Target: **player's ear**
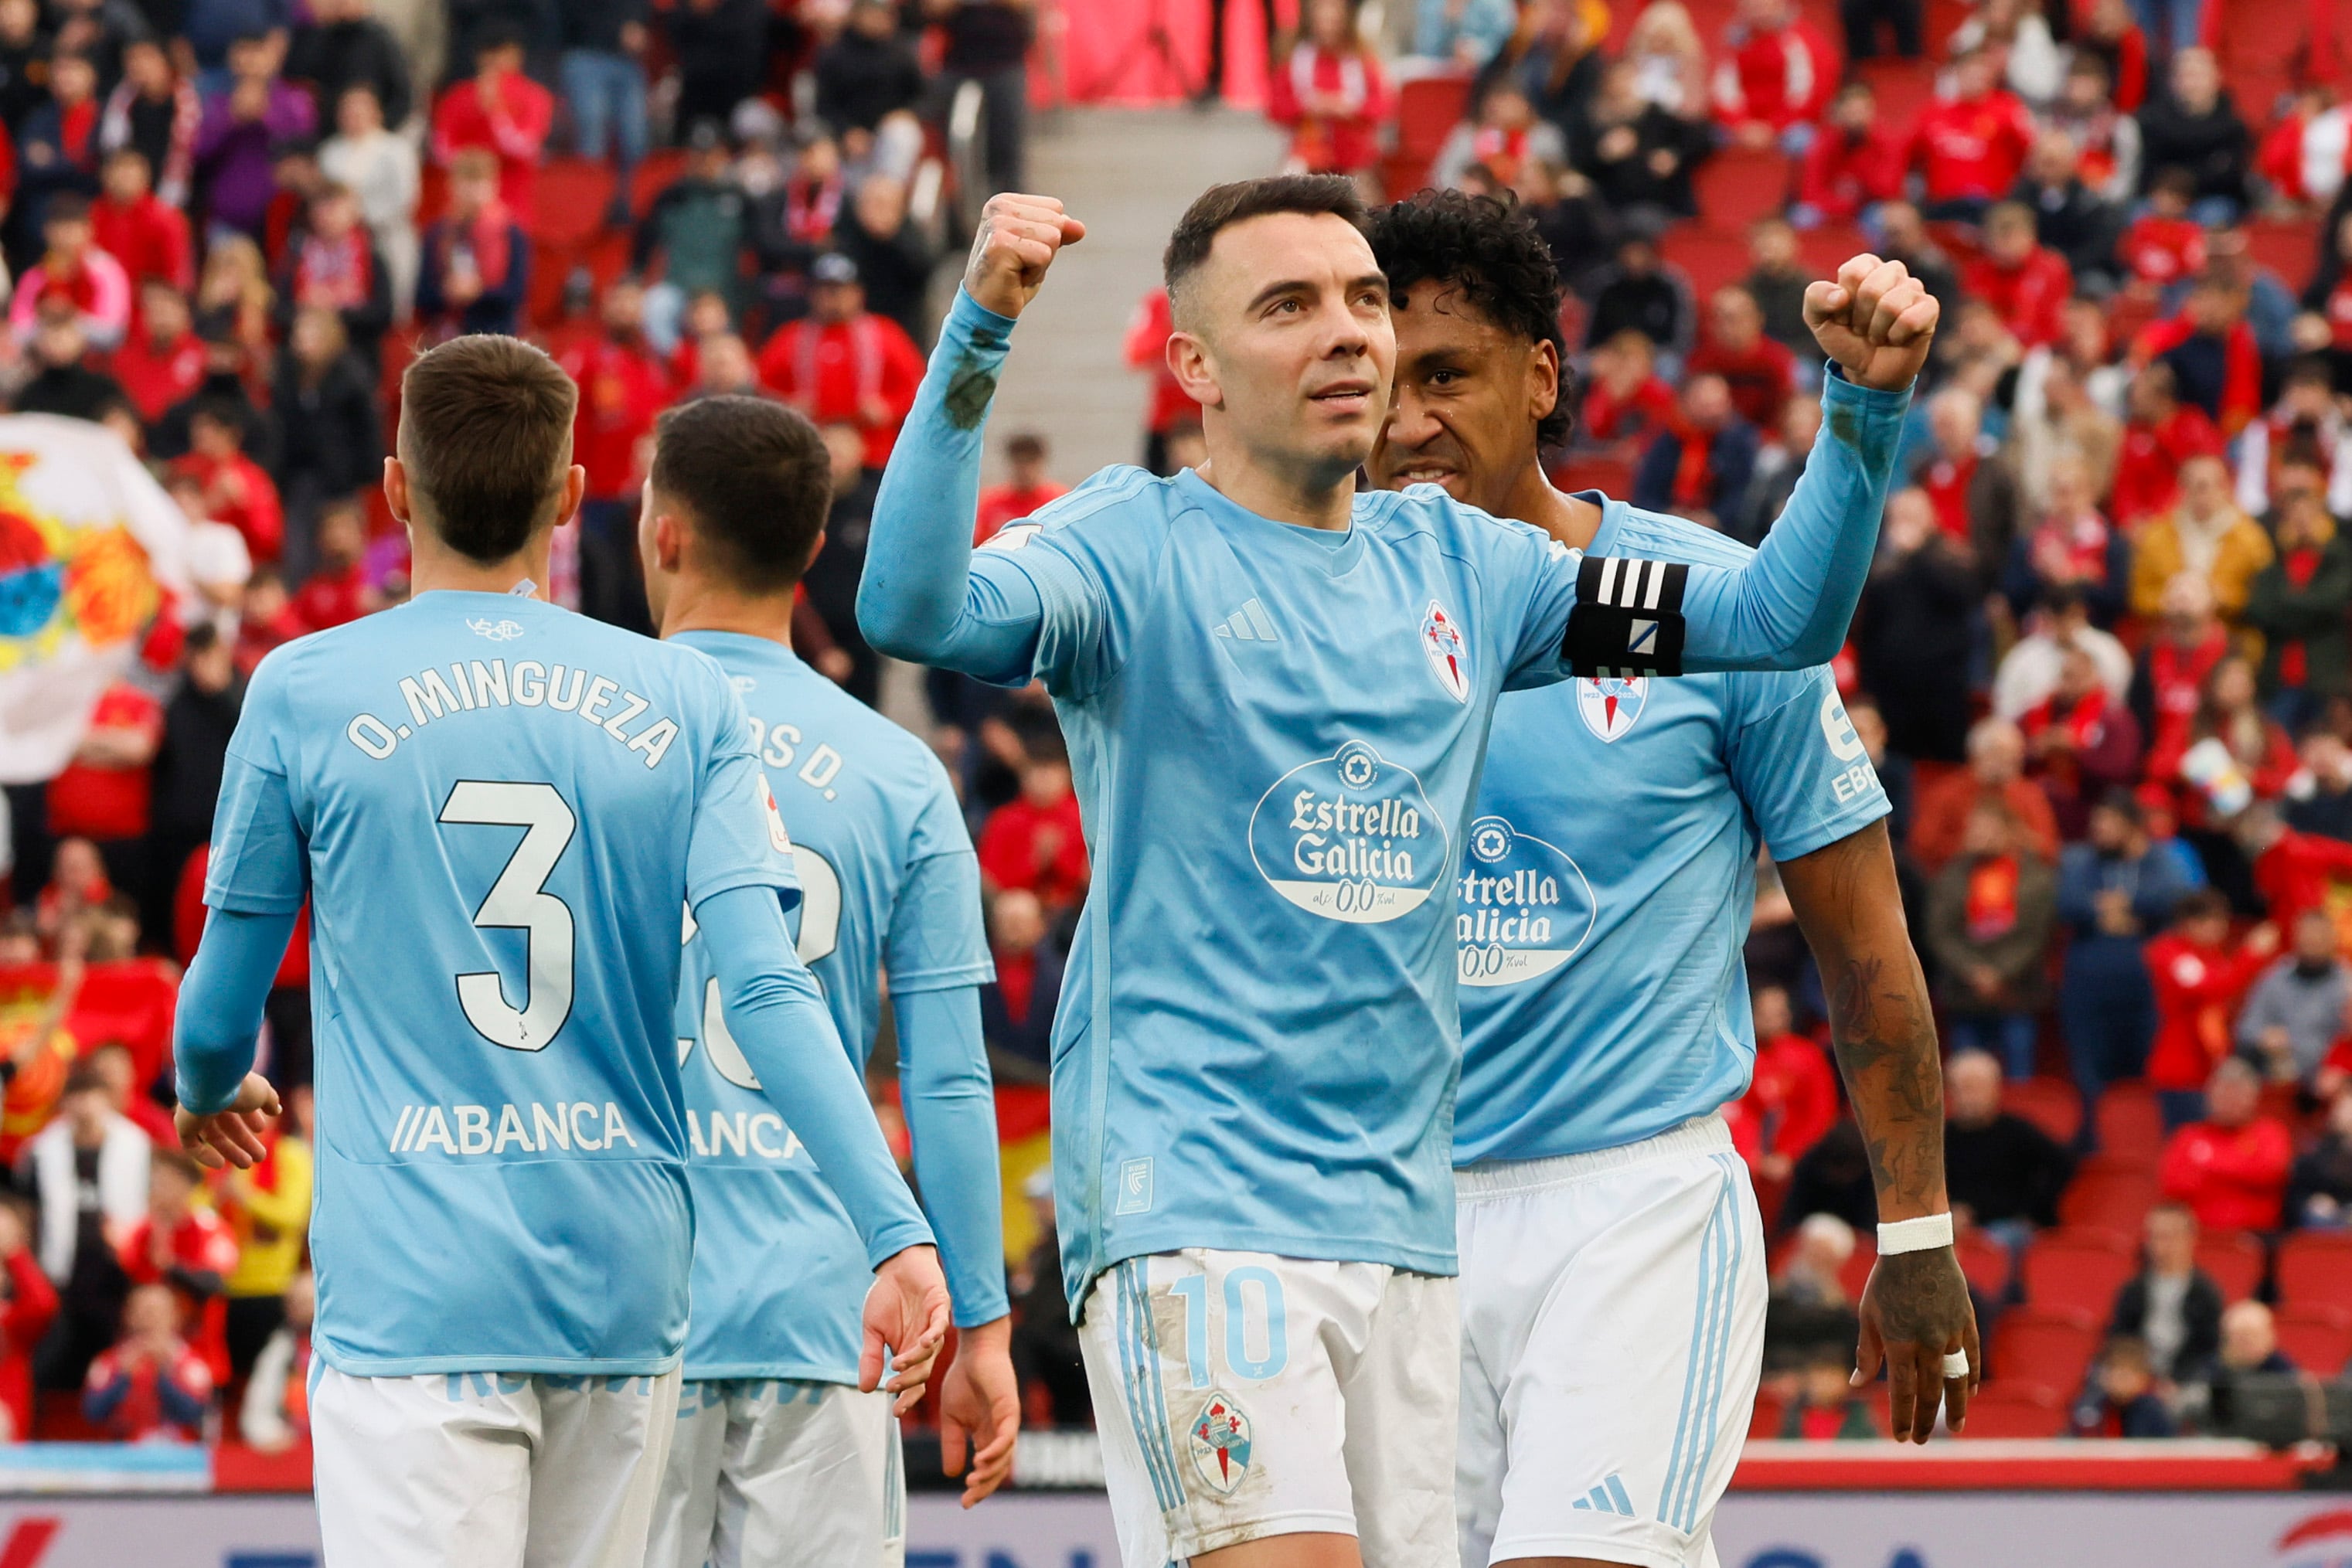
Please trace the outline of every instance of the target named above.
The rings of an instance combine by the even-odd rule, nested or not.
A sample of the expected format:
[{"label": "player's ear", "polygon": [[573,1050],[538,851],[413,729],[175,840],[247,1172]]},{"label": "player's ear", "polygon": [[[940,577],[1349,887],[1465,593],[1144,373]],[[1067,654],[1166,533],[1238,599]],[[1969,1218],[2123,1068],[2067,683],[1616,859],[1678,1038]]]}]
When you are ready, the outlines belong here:
[{"label": "player's ear", "polygon": [[1216,372],[1204,340],[1193,334],[1181,331],[1171,334],[1165,350],[1167,368],[1185,392],[1203,407],[1222,407],[1223,396],[1216,379]]},{"label": "player's ear", "polygon": [[1534,420],[1539,423],[1553,412],[1560,396],[1559,351],[1555,345],[1547,340],[1535,343],[1528,357],[1527,371],[1528,382],[1529,411]]},{"label": "player's ear", "polygon": [[383,461],[383,492],[391,515],[405,528],[411,522],[409,488],[404,468],[398,456],[387,455]]},{"label": "player's ear", "polygon": [[575,463],[570,465],[565,476],[563,495],[555,520],[559,528],[575,517],[583,501],[586,477],[585,467]]},{"label": "player's ear", "polygon": [[821,527],[814,537],[806,557],[801,565],[800,571],[803,576],[822,552],[827,540],[827,532]]}]

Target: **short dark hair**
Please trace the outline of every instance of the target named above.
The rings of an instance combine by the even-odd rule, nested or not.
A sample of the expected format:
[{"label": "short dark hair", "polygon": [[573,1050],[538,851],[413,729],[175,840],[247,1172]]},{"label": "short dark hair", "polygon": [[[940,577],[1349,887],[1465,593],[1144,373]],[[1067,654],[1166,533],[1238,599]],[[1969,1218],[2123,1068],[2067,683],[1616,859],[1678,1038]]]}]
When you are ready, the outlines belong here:
[{"label": "short dark hair", "polygon": [[658,420],[650,479],[654,492],[687,511],[699,538],[713,547],[728,576],[745,589],[764,592],[782,591],[796,583],[808,566],[831,502],[830,456],[821,434],[806,416],[781,404],[753,396],[726,395],[705,398],[666,411]]},{"label": "short dark hair", "polygon": [[1562,288],[1554,256],[1532,220],[1518,205],[1515,195],[1472,195],[1457,191],[1427,190],[1374,213],[1369,238],[1395,299],[1423,280],[1454,286],[1493,325],[1530,343],[1551,343],[1560,368],[1560,386],[1553,411],[1538,423],[1538,444],[1550,448],[1565,441],[1573,424],[1575,380],[1559,325]]},{"label": "short dark hair", "polygon": [[1255,178],[1212,186],[1192,204],[1173,229],[1163,254],[1163,278],[1172,302],[1179,295],[1183,282],[1206,261],[1216,235],[1225,228],[1259,216],[1288,213],[1340,217],[1362,233],[1368,229],[1368,209],[1353,179],[1341,174],[1286,174]]},{"label": "short dark hair", "polygon": [[487,565],[517,554],[560,504],[570,457],[578,388],[543,350],[512,337],[478,334],[458,337],[434,348],[413,362],[403,376],[398,447],[413,497],[439,538],[462,555]]}]

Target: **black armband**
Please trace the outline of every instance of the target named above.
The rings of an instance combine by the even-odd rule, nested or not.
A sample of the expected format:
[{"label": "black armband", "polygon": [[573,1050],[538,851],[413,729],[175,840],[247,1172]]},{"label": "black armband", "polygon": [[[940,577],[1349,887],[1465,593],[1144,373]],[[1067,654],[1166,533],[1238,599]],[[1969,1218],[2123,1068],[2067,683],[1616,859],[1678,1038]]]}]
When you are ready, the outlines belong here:
[{"label": "black armband", "polygon": [[1574,675],[1607,677],[1680,675],[1686,628],[1682,608],[1689,567],[1682,563],[1586,555],[1580,563],[1577,602],[1570,614],[1561,650]]}]

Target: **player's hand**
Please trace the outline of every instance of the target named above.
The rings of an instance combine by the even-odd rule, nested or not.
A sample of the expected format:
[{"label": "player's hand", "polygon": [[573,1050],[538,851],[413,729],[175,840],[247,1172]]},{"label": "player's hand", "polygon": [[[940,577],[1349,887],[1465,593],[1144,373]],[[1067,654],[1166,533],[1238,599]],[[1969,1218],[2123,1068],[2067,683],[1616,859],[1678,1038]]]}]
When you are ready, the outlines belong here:
[{"label": "player's hand", "polygon": [[1941,312],[1937,302],[1901,263],[1865,254],[1844,262],[1834,282],[1815,282],[1807,287],[1803,303],[1806,323],[1825,353],[1837,361],[1854,383],[1879,391],[1898,391],[1913,383],[1925,363]]},{"label": "player's hand", "polygon": [[183,1147],[206,1168],[248,1168],[268,1155],[264,1136],[267,1122],[283,1113],[278,1092],[261,1074],[249,1071],[229,1108],[208,1115],[198,1115],[184,1108],[175,1110],[174,1120]]},{"label": "player's hand", "polygon": [[[893,1414],[903,1415],[919,1400],[950,1323],[950,1298],[933,1246],[908,1247],[879,1266],[864,1304],[859,1388],[870,1392],[879,1386],[897,1396]],[[887,1361],[892,1375],[886,1384],[882,1378]]]},{"label": "player's hand", "polygon": [[968,261],[962,286],[977,303],[1000,315],[1015,319],[1034,297],[1058,250],[1085,237],[1086,226],[1065,212],[1061,201],[1053,197],[1006,193],[995,195],[986,204]]},{"label": "player's hand", "polygon": [[[1957,1434],[1963,1428],[1967,1406],[1982,1378],[1982,1354],[1973,1305],[1954,1249],[1946,1247],[1879,1258],[1872,1270],[1860,1303],[1859,1354],[1852,1385],[1865,1387],[1885,1365],[1890,1388],[1890,1429],[1894,1438],[1925,1444],[1935,1427],[1939,1402],[1947,1408],[1948,1427]],[[1964,1375],[1946,1376],[1944,1356],[1956,1351],[1966,1354],[1969,1368]]]},{"label": "player's hand", "polygon": [[971,1470],[962,1493],[962,1506],[968,1509],[990,1496],[1010,1474],[1020,1417],[1018,1387],[1011,1362],[1009,1316],[961,1331],[957,1352],[942,1379],[940,1412],[941,1469],[951,1478],[963,1474],[967,1440],[972,1446]]}]

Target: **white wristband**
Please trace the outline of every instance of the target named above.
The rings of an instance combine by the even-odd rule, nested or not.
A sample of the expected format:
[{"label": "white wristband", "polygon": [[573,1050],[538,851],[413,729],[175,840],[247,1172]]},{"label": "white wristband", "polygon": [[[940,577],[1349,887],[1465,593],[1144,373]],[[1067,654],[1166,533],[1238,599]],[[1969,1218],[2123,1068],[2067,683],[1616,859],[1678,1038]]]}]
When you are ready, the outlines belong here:
[{"label": "white wristband", "polygon": [[1883,1257],[1931,1249],[1953,1245],[1954,1231],[1951,1215],[1947,1212],[1894,1222],[1882,1222],[1877,1225],[1878,1254]]}]

